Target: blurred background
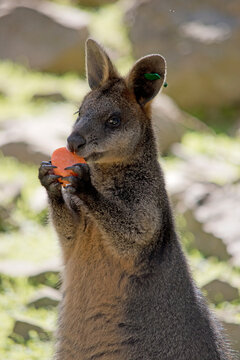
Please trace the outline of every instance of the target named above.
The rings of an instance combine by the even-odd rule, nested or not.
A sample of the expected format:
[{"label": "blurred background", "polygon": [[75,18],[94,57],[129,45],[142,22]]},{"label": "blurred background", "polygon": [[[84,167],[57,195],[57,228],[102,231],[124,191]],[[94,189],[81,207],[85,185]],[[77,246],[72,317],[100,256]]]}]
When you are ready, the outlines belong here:
[{"label": "blurred background", "polygon": [[194,277],[226,330],[235,349],[240,352],[240,105],[240,0],[161,0],[118,0],[90,0],[28,1],[0,0],[0,6],[0,358],[13,360],[50,359],[53,346],[53,332],[56,326],[57,306],[61,296],[59,291],[60,253],[55,234],[48,222],[46,194],[37,179],[38,167],[42,160],[49,160],[52,152],[57,147],[64,146],[82,99],[88,90],[84,70],[84,45],[86,38],[90,36],[102,43],[122,74],[126,74],[136,59],[150,53],[161,53],[166,59],[168,67],[167,86],[153,103],[153,122],[159,148],[163,156],[160,160],[165,171],[168,190],[173,204],[177,225]]}]

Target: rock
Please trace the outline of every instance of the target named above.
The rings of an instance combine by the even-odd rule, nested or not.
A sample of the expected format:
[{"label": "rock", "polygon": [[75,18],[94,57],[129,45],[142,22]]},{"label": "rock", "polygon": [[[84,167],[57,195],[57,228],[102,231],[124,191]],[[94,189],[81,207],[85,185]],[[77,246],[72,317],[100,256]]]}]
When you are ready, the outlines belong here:
[{"label": "rock", "polygon": [[3,97],[1,98],[5,98],[9,95],[7,95],[7,92],[4,88],[0,88],[0,98]]},{"label": "rock", "polygon": [[66,101],[66,99],[61,93],[57,92],[53,92],[51,93],[38,93],[33,95],[32,100],[35,101],[42,100],[47,101],[58,102],[62,102]]},{"label": "rock", "polygon": [[0,279],[2,275],[9,277],[26,277],[29,281],[35,285],[43,284],[55,288],[60,288],[61,284],[60,274],[62,270],[59,260],[58,259],[54,261],[49,261],[41,265],[36,265],[31,263],[19,261],[11,260],[4,261],[0,262]]},{"label": "rock", "polygon": [[29,276],[36,271],[36,265],[24,261],[10,260],[0,261],[0,274],[2,274],[9,277],[27,277]]},{"label": "rock", "polygon": [[7,142],[7,137],[6,139],[6,143],[4,143],[1,147],[2,153],[6,156],[10,156],[15,157],[20,161],[26,163],[31,163],[40,164],[43,159],[50,159],[50,152],[47,156],[45,152],[38,151],[35,149],[31,152],[31,147],[27,142],[23,141],[19,141]]},{"label": "rock", "polygon": [[184,116],[183,113],[171,99],[165,95],[162,95],[157,97],[153,103],[152,108],[153,128],[156,135],[157,143],[160,153],[164,153],[170,149],[171,145],[177,142],[180,142],[185,130],[184,126],[182,122]]},{"label": "rock", "polygon": [[[200,251],[207,256],[215,256],[222,260],[229,260],[230,256],[227,250],[226,244],[222,240],[221,238],[216,237],[211,233],[206,231],[204,227],[205,224],[200,221],[199,220],[196,214],[197,209],[203,205],[208,199],[210,195],[218,187],[214,184],[192,182],[184,191],[179,197],[179,202],[177,206],[177,211],[183,214],[186,221],[186,226],[188,230],[194,235],[194,239],[191,246],[196,248]],[[194,169],[191,170],[194,172]]]},{"label": "rock", "polygon": [[16,221],[16,220],[11,217],[11,209],[7,208],[4,206],[0,205],[0,232],[5,232],[9,231],[16,230],[19,228],[19,224]]},{"label": "rock", "polygon": [[44,188],[42,187],[38,187],[33,193],[31,196],[31,197],[28,202],[28,205],[30,209],[36,213],[40,213],[45,210],[47,209],[48,203],[47,194]]},{"label": "rock", "polygon": [[11,277],[27,277],[31,280],[40,283],[44,283],[48,275],[58,275],[61,270],[61,266],[60,262],[57,258],[56,260],[49,261],[41,265],[37,265],[29,262],[23,261],[12,260],[0,261],[0,274]]},{"label": "rock", "polygon": [[51,332],[47,331],[40,326],[32,322],[18,319],[16,319],[14,325],[13,331],[11,336],[10,334],[11,339],[17,340],[16,335],[21,337],[22,338],[26,341],[30,339],[30,335],[29,334],[30,331],[34,331],[38,334],[40,339],[46,341],[46,340],[50,340],[51,336]]},{"label": "rock", "polygon": [[180,109],[172,99],[164,94],[160,94],[160,95],[156,97],[152,104],[152,118],[153,128],[156,135],[157,144],[159,149],[160,153],[164,153],[170,150],[170,148],[175,142],[180,142],[183,135],[187,129],[204,130],[208,128],[198,120]]},{"label": "rock", "polygon": [[89,35],[88,30],[89,19],[87,14],[76,8],[64,6],[49,2],[28,0],[8,1],[1,1],[0,8],[0,57],[3,59],[8,59],[22,63],[34,69],[62,73],[68,71],[77,71],[84,74],[85,61],[84,48],[85,42]]},{"label": "rock", "polygon": [[222,260],[231,260],[232,264],[240,267],[240,244],[239,240],[240,228],[239,217],[240,219],[240,210],[239,206],[240,200],[240,183],[236,182],[232,184],[228,183],[222,186],[209,182],[212,176],[211,172],[215,172],[216,178],[218,170],[221,176],[230,176],[232,180],[237,174],[221,174],[227,171],[223,166],[214,165],[214,159],[210,159],[204,163],[201,158],[199,163],[197,156],[195,159],[190,157],[185,159],[173,172],[168,172],[166,178],[167,188],[169,193],[175,204],[176,211],[184,215],[186,222],[186,228],[195,236],[191,246],[198,249],[207,256],[215,256]]},{"label": "rock", "polygon": [[54,262],[49,262],[37,268],[29,274],[28,278],[32,283],[37,284],[44,284],[55,288],[59,288],[60,286],[60,281],[59,277],[61,270],[61,266],[60,266],[58,261]]},{"label": "rock", "polygon": [[207,297],[209,301],[216,304],[220,302],[227,301],[231,301],[239,299],[239,294],[238,289],[234,287],[228,283],[224,281],[222,281],[218,279],[214,279],[203,287],[202,290],[206,291],[207,293]]},{"label": "rock", "polygon": [[59,289],[61,285],[61,281],[60,274],[62,270],[62,268],[59,263],[59,261],[53,261],[45,264],[40,267],[40,266],[33,271],[32,271],[30,275],[29,273],[28,280],[35,285],[38,284],[43,284],[54,288]]},{"label": "rock", "polygon": [[13,229],[17,229],[19,227],[17,223],[13,217],[12,219],[12,211],[15,209],[16,205],[16,201],[20,198],[23,185],[23,181],[19,178],[15,180],[10,182],[1,182],[0,185],[0,231],[9,231]]},{"label": "rock", "polygon": [[28,302],[27,306],[31,307],[32,306],[36,308],[40,308],[42,307],[46,308],[50,307],[54,307],[58,305],[61,299],[61,293],[58,291],[49,287],[44,287],[44,288],[36,292],[33,298]]},{"label": "rock", "polygon": [[240,306],[236,304],[234,306],[220,307],[215,307],[214,312],[215,312],[223,327],[225,331],[226,336],[229,341],[231,345],[231,348],[236,351],[236,357],[233,358],[236,359],[240,359],[240,325],[239,320]]},{"label": "rock", "polygon": [[235,129],[236,138],[237,136],[240,140],[240,119],[237,123],[236,130]]},{"label": "rock", "polygon": [[189,149],[182,144],[176,143],[171,148],[171,153],[175,155],[178,159],[179,158],[183,160],[181,166],[177,169],[186,175],[189,179],[190,177],[192,183],[201,181],[205,183],[207,182],[212,183],[226,184],[228,183],[237,182],[239,178],[239,170],[238,166],[239,160],[239,156],[237,152],[231,154],[231,162],[226,160],[226,161],[217,154],[215,156],[211,156],[197,153],[189,151]]},{"label": "rock", "polygon": [[182,167],[181,166],[179,167],[177,163],[173,170],[168,169],[166,172],[165,177],[167,190],[171,199],[171,200],[175,205],[177,207],[180,200],[183,195],[188,187],[192,184],[192,180],[182,171]]},{"label": "rock", "polygon": [[231,128],[229,132],[229,135],[240,139],[240,118],[237,119],[237,120]]},{"label": "rock", "polygon": [[152,53],[161,53],[167,59],[168,76],[166,93],[173,97],[181,107],[185,109],[203,106],[224,106],[238,102],[240,90],[239,78],[240,74],[239,63],[235,60],[240,58],[240,2],[236,0],[224,1],[207,0],[190,2],[186,0],[178,1],[172,0],[168,1],[150,0],[135,0],[130,6],[126,13],[125,18],[129,31],[129,36],[133,46],[133,52],[136,58]]},{"label": "rock", "polygon": [[239,240],[240,228],[240,224],[239,220],[240,216],[240,209],[239,205],[240,201],[240,184],[233,185],[229,184],[218,188],[210,194],[206,201],[195,209],[195,216],[198,221],[203,224],[203,230],[207,233],[212,234],[216,238],[221,239],[231,257],[234,264],[238,266],[240,265],[240,244]]},{"label": "rock", "polygon": [[39,165],[44,160],[49,160],[54,149],[66,145],[66,140],[71,131],[71,121],[73,118],[73,113],[74,111],[72,106],[61,104],[63,105],[56,105],[51,107],[46,114],[36,116],[34,119],[30,118],[14,120],[9,120],[2,123],[2,128],[0,132],[0,149],[5,156],[12,156],[25,163],[33,163]]},{"label": "rock", "polygon": [[186,228],[193,234],[194,238],[191,244],[192,248],[196,248],[206,256],[213,256],[218,258],[222,261],[226,261],[230,260],[231,256],[228,252],[227,247],[222,238],[216,237],[212,234],[206,231],[203,223],[199,222],[197,218],[194,210],[190,209],[184,212],[184,217],[186,221]]},{"label": "rock", "polygon": [[234,350],[237,351],[239,356],[240,356],[240,324],[228,322],[226,321],[222,321],[222,324],[229,338],[230,342],[232,345]]},{"label": "rock", "polygon": [[94,7],[96,7],[103,6],[103,5],[115,3],[118,0],[74,0],[74,2],[81,6]]},{"label": "rock", "polygon": [[18,178],[16,180],[9,182],[1,182],[0,185],[1,192],[0,193],[0,204],[6,206],[17,201],[21,195],[21,193],[23,186],[23,180]]}]

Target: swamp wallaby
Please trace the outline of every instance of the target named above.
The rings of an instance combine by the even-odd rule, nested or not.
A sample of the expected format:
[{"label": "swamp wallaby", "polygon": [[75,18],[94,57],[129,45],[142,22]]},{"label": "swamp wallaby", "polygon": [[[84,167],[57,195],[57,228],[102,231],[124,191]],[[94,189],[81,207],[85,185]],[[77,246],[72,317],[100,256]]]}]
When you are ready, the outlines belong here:
[{"label": "swamp wallaby", "polygon": [[70,185],[62,189],[55,176],[50,162],[43,162],[39,170],[39,177],[48,194],[51,216],[60,240],[64,262],[63,285],[63,298],[60,309],[54,360],[228,360],[233,358],[218,324],[209,311],[202,296],[192,279],[176,233],[171,209],[165,187],[163,174],[159,164],[150,116],[150,102],[159,91],[165,80],[165,59],[159,55],[151,55],[141,58],[134,66],[126,78],[120,77],[108,56],[99,44],[89,38],[86,47],[86,57],[88,81],[92,91],[85,97],[79,110],[78,118],[68,139],[68,148],[86,159],[87,164],[78,164],[72,167],[78,176],[69,176]]}]

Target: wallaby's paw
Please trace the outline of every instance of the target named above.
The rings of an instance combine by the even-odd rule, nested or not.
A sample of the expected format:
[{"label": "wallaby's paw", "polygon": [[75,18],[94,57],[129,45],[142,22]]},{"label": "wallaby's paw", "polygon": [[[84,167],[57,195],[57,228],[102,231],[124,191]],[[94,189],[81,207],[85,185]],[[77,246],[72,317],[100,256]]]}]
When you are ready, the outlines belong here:
[{"label": "wallaby's paw", "polygon": [[75,194],[87,192],[90,189],[91,185],[90,173],[88,165],[86,164],[79,163],[68,167],[64,169],[67,170],[72,170],[78,176],[69,176],[61,178],[64,180],[67,180],[70,184],[65,187],[65,189],[68,193]]},{"label": "wallaby's paw", "polygon": [[39,176],[38,176],[41,183],[46,189],[49,195],[49,196],[53,196],[57,197],[62,196],[61,193],[61,185],[58,181],[58,179],[62,176],[56,175],[54,174],[53,169],[57,167],[53,165],[52,166],[51,161],[43,161],[40,166],[39,171]]}]

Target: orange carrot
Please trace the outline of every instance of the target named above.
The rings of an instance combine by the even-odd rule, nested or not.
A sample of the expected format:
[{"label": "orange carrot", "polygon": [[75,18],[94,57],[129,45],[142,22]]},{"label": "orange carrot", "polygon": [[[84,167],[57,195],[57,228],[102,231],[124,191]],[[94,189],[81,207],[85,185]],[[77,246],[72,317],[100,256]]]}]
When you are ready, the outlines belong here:
[{"label": "orange carrot", "polygon": [[[73,165],[77,163],[86,163],[86,161],[81,157],[74,153],[70,152],[67,148],[63,147],[55,150],[52,155],[51,159],[52,165],[57,166],[57,168],[54,168],[54,171],[55,175],[60,175],[64,177],[74,175],[72,176],[76,176],[78,175],[71,170],[65,170],[65,168]],[[60,178],[57,180],[64,185],[62,186],[66,186],[69,182]]]}]

